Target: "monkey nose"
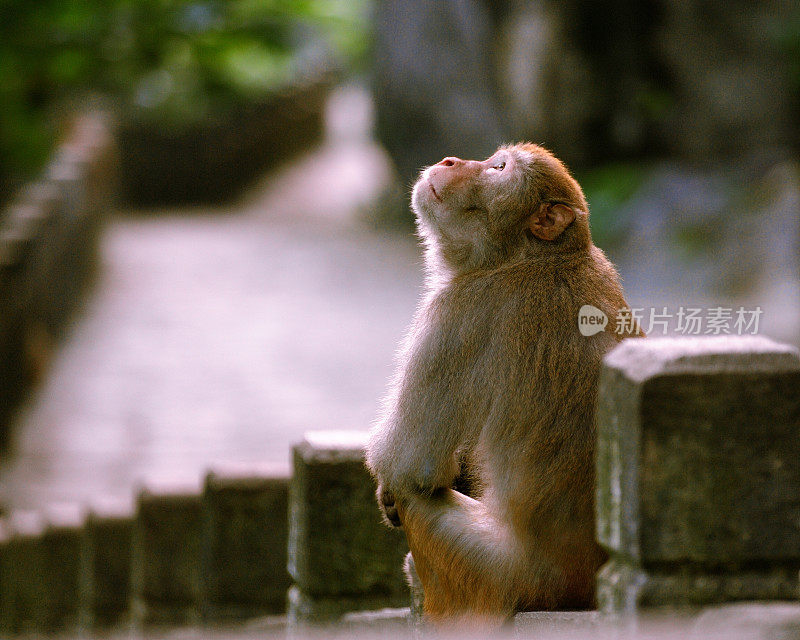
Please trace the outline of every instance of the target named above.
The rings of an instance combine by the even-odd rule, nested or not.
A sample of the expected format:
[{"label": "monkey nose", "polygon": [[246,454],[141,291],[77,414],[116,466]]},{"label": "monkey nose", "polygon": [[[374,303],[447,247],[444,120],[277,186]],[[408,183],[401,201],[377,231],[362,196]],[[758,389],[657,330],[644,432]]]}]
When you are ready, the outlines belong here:
[{"label": "monkey nose", "polygon": [[437,166],[451,167],[455,165],[463,162],[462,160],[456,157],[446,157],[437,164]]}]

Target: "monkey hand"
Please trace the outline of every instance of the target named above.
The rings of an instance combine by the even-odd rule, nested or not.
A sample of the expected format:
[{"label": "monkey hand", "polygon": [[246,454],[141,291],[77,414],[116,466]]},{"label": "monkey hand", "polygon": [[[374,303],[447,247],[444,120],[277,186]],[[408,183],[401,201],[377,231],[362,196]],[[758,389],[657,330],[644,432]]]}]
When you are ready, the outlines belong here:
[{"label": "monkey hand", "polygon": [[394,527],[401,527],[402,523],[398,514],[397,506],[394,494],[391,490],[385,489],[383,484],[379,484],[377,491],[378,502],[383,516],[387,523]]}]

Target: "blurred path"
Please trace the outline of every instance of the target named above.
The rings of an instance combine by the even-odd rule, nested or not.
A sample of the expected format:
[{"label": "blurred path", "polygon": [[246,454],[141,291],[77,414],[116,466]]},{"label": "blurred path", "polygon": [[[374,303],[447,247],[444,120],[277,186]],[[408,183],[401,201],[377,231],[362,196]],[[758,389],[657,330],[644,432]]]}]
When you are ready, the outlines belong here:
[{"label": "blurred path", "polygon": [[264,461],[288,468],[289,447],[306,429],[369,428],[391,369],[393,351],[412,315],[421,282],[420,258],[413,240],[370,232],[358,224],[355,214],[378,194],[388,179],[387,160],[368,140],[369,106],[366,97],[354,89],[334,94],[330,107],[330,135],[321,148],[266,179],[234,210],[156,212],[111,221],[102,246],[104,264],[99,284],[82,317],[58,355],[48,378],[22,412],[11,457],[0,467],[0,505],[33,509],[53,500],[88,501],[100,495],[129,499],[140,480],[149,477],[199,478],[213,461]]}]

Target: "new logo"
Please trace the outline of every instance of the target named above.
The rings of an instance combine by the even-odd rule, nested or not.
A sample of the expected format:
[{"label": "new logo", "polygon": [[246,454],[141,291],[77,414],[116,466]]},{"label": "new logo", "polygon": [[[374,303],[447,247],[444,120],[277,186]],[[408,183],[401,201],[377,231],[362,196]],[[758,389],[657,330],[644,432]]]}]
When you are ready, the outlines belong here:
[{"label": "new logo", "polygon": [[592,336],[604,330],[608,322],[608,318],[604,312],[597,308],[591,305],[583,305],[580,309],[578,315],[578,327],[581,334],[587,337]]}]

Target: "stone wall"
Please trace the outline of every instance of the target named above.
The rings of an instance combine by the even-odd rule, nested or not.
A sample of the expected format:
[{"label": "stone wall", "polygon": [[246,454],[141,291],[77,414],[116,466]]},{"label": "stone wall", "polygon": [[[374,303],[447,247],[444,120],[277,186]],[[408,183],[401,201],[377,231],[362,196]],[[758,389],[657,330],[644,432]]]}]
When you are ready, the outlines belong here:
[{"label": "stone wall", "polygon": [[51,633],[102,634],[131,625],[141,632],[180,626],[209,628],[277,615],[274,628],[302,630],[337,623],[353,629],[385,624],[406,627],[408,594],[401,562],[407,550],[402,534],[383,525],[374,495],[373,483],[364,465],[365,432],[311,432],[295,449],[295,465],[292,480],[269,467],[228,465],[211,469],[204,481],[192,485],[149,482],[143,485],[132,505],[102,500],[90,505],[62,504],[39,512],[14,512],[0,520],[0,632],[4,635]]},{"label": "stone wall", "polygon": [[0,215],[0,442],[6,442],[8,423],[26,387],[43,374],[55,343],[80,305],[81,295],[91,280],[97,261],[97,244],[101,227],[112,205],[117,175],[117,158],[109,121],[103,114],[87,114],[76,118],[40,180],[28,185]]},{"label": "stone wall", "polygon": [[[518,638],[668,638],[672,637],[797,638],[800,633],[800,356],[796,349],[758,336],[626,340],[607,356],[601,373],[598,408],[597,538],[609,553],[609,562],[598,572],[598,611],[520,613],[505,631]],[[196,486],[145,484],[132,508],[118,505],[56,505],[42,513],[14,513],[0,521],[0,629],[6,636],[47,632],[106,633],[131,621],[141,634],[175,625],[219,629],[219,624],[263,618],[274,637],[286,632],[295,637],[411,637],[426,633],[406,605],[410,597],[400,568],[406,548],[402,535],[382,525],[371,480],[363,464],[366,432],[311,432],[295,447],[292,479],[260,467],[215,468]],[[419,614],[420,594],[416,587],[413,611]]]},{"label": "stone wall", "polygon": [[290,87],[283,92],[233,106],[201,122],[177,126],[130,117],[122,118],[118,132],[121,172],[121,199],[125,204],[141,207],[196,204],[218,204],[234,200],[259,176],[316,145],[323,136],[323,111],[332,81],[331,74],[323,73]]}]

